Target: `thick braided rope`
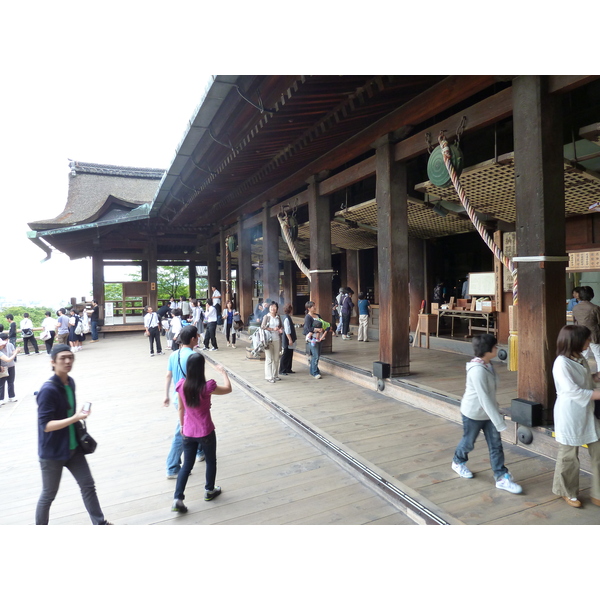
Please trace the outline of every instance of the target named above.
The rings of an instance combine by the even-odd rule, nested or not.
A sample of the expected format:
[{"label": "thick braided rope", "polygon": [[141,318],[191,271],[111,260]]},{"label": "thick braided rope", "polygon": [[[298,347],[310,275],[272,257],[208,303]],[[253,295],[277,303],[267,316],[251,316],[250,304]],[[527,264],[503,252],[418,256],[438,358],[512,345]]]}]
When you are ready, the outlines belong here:
[{"label": "thick braided rope", "polygon": [[225,260],[226,264],[225,269],[226,267],[225,280],[226,278],[225,285],[225,296],[226,300],[231,300],[230,291],[230,275],[231,271],[230,264],[231,253],[228,244],[226,244]]},{"label": "thick braided rope", "polygon": [[281,226],[282,232],[287,243],[291,253],[298,267],[307,277],[310,282],[311,280],[311,275],[309,270],[303,262],[297,251],[293,242],[290,236],[289,229],[287,221],[287,217],[283,217],[278,214],[277,217]]},{"label": "thick braided rope", "polygon": [[451,161],[451,152],[447,141],[442,131],[438,138],[442,152],[444,162],[457,194],[471,221],[482,238],[496,257],[513,274],[513,305],[517,305],[518,301],[517,270],[511,259],[505,256],[501,250],[495,243],[483,226],[477,217],[464,191]]}]

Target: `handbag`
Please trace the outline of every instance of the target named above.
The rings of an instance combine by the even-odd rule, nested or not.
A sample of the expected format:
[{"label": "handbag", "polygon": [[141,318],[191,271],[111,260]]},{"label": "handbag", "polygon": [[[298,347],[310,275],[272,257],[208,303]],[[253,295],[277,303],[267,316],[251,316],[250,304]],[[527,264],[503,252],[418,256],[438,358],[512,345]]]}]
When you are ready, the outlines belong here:
[{"label": "handbag", "polygon": [[46,341],[50,339],[51,338],[51,334],[49,331],[45,331],[40,335],[40,339],[43,341]]},{"label": "handbag", "polygon": [[76,436],[78,443],[82,450],[84,454],[89,454],[93,453],[96,449],[97,443],[88,432],[86,425],[84,421],[77,421],[75,424],[75,430]]},{"label": "handbag", "polygon": [[33,336],[33,332],[31,328],[26,328],[22,330],[22,337],[29,337]]},{"label": "handbag", "polygon": [[6,367],[0,366],[0,378],[4,378],[9,376],[8,368]]}]

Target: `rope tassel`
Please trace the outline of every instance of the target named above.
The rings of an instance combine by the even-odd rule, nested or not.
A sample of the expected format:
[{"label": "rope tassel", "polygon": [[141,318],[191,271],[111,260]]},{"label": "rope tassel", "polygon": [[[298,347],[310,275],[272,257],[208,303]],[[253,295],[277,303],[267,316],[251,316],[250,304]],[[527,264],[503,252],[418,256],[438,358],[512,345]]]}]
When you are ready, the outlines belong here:
[{"label": "rope tassel", "polygon": [[494,242],[478,218],[469,201],[460,183],[459,179],[452,163],[452,157],[450,148],[443,132],[440,132],[438,139],[441,149],[445,165],[457,194],[471,221],[482,238],[494,255],[513,275],[513,322],[509,329],[509,358],[508,369],[511,371],[518,371],[518,333],[516,325],[516,308],[518,301],[517,270],[511,259],[505,256],[502,251]]}]

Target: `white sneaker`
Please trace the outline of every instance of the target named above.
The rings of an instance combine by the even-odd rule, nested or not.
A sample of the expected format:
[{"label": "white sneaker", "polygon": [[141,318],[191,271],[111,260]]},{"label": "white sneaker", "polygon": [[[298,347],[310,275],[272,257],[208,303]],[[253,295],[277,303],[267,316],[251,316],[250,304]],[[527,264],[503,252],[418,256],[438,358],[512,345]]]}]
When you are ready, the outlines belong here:
[{"label": "white sneaker", "polygon": [[9,402],[16,402],[19,400],[15,397],[11,398],[9,398]]},{"label": "white sneaker", "polygon": [[501,478],[496,481],[496,487],[514,494],[518,494],[522,492],[522,487],[514,482],[510,473],[505,473]]},{"label": "white sneaker", "polygon": [[322,378],[320,374],[318,374],[313,377],[316,379],[320,379]]},{"label": "white sneaker", "polygon": [[458,464],[454,462],[452,464],[452,468],[460,477],[465,478],[473,478],[473,474],[472,473],[467,467],[465,463],[459,464]]}]

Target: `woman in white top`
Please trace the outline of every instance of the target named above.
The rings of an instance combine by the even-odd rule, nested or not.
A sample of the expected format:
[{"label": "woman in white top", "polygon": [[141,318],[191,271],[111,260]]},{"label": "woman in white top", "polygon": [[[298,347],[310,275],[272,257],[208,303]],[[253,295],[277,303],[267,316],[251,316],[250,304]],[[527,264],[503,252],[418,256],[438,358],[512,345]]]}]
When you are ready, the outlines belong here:
[{"label": "woman in white top", "polygon": [[45,314],[45,318],[42,322],[43,331],[40,337],[44,340],[47,352],[47,354],[50,354],[52,349],[57,327],[57,320],[51,316],[51,312],[46,310]]},{"label": "woman in white top", "polygon": [[39,354],[39,350],[38,346],[37,341],[33,332],[33,323],[29,317],[29,313],[25,312],[23,316],[24,316],[20,323],[20,328],[22,335],[23,339],[24,349],[25,355],[29,355],[29,343],[32,343],[35,353],[35,354]]},{"label": "woman in white top", "polygon": [[552,489],[553,493],[563,497],[570,506],[581,507],[582,503],[578,498],[580,465],[578,455],[580,445],[586,444],[590,455],[592,475],[591,502],[600,507],[600,423],[594,415],[595,400],[600,400],[600,389],[595,389],[594,383],[600,382],[600,373],[592,374],[583,353],[589,347],[591,335],[589,329],[581,325],[567,325],[561,329],[557,341],[557,356],[552,370],[557,396],[554,412],[555,435],[559,447]]},{"label": "woman in white top", "polygon": [[209,342],[212,346],[209,351],[214,351],[218,350],[216,337],[217,319],[218,314],[216,309],[212,304],[211,300],[207,298],[206,305],[206,332],[204,336],[204,350],[209,350]]},{"label": "woman in white top", "polygon": [[179,349],[179,345],[178,336],[182,329],[182,320],[181,322],[182,313],[181,309],[177,308],[172,310],[172,316],[171,325],[170,329],[172,337],[171,350],[175,351]]},{"label": "woman in white top", "polygon": [[263,318],[261,325],[262,330],[271,331],[272,340],[267,348],[265,348],[265,379],[272,383],[280,380],[279,373],[279,359],[281,348],[281,335],[283,332],[283,324],[278,314],[278,304],[273,301],[269,306],[269,312]]}]

